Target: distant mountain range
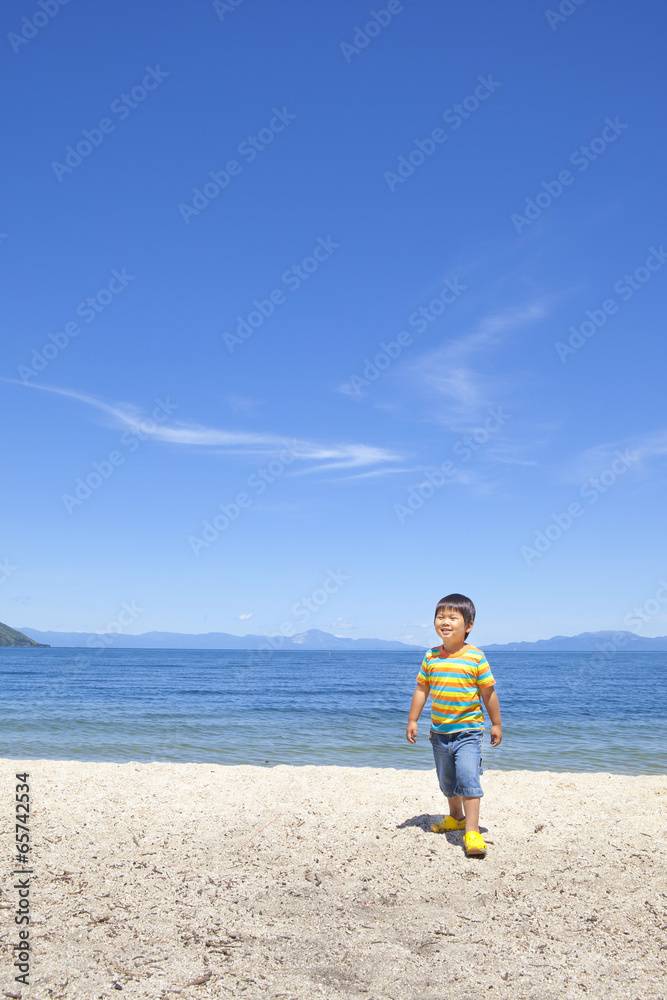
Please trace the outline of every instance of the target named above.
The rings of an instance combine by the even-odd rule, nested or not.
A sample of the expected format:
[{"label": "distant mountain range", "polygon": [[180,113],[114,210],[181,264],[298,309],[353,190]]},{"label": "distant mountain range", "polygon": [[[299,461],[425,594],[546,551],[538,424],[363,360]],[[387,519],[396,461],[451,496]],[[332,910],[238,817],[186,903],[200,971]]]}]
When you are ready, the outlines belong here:
[{"label": "distant mountain range", "polygon": [[[226,633],[187,634],[157,631],[134,635],[115,633],[101,633],[39,631],[25,626],[20,632],[0,625],[0,645],[49,645],[55,647],[94,647],[124,648],[258,650],[270,648],[288,650],[319,650],[424,651],[423,645],[411,645],[396,641],[367,638],[354,639],[337,636],[314,628],[289,638],[254,635],[239,636]],[[576,636],[558,636],[532,642],[520,642],[504,644],[482,644],[485,652],[544,652],[667,651],[667,636],[654,638],[642,637],[627,631],[599,631],[582,633]],[[23,641],[11,642],[3,640],[3,629],[15,636],[22,636]]]},{"label": "distant mountain range", "polygon": [[531,652],[546,651],[592,651],[596,652],[611,651],[627,652],[646,651],[667,651],[667,636],[653,638],[638,636],[634,633],[626,631],[607,631],[585,632],[573,637],[559,636],[532,642],[521,642],[505,644],[487,644],[483,646],[485,652],[506,651]]},{"label": "distant mountain range", "polygon": [[343,650],[408,651],[423,650],[422,646],[412,646],[396,641],[367,638],[354,639],[338,636],[316,629],[311,629],[291,637],[254,635],[239,636],[226,633],[186,634],[156,631],[135,635],[112,633],[103,634],[79,632],[44,632],[26,627],[25,633],[35,639],[55,647],[99,647],[101,643],[111,648],[199,649],[242,650],[280,649],[289,650]]}]

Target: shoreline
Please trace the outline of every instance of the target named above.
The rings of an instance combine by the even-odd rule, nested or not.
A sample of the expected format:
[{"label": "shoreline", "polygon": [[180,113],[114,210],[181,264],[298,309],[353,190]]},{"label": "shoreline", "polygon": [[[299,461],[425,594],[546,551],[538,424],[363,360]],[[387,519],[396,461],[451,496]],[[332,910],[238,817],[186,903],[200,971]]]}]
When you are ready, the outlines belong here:
[{"label": "shoreline", "polygon": [[[120,985],[126,997],[281,997],[285,1000],[422,997],[462,1000],[478,996],[562,998],[603,995],[610,1000],[662,998],[667,948],[661,875],[667,859],[665,808],[667,776],[598,772],[484,771],[481,823],[490,851],[483,861],[465,859],[460,834],[434,835],[427,826],[444,813],[444,803],[433,770],[310,765],[127,763],[4,759],[1,763],[8,793],[0,824],[7,845],[13,841],[13,775],[28,770],[30,777],[34,922],[29,997],[112,997]],[[14,929],[7,915],[1,925],[5,952],[0,989],[18,993],[7,956]],[[12,910],[17,891],[6,877],[1,903]]]},{"label": "shoreline", "polygon": [[[287,763],[283,761],[249,764],[242,761],[222,764],[213,760],[171,760],[161,759],[140,760],[133,758],[118,760],[71,757],[23,757],[14,759],[0,756],[0,766],[9,763],[24,767],[41,764],[64,764],[118,767],[150,767],[154,765],[162,765],[171,767],[252,768],[261,771],[270,771],[278,767],[286,767],[298,769],[310,768],[358,771],[395,771],[408,774],[436,773],[433,762],[429,755],[422,766],[408,767],[397,767],[393,764],[339,764]],[[610,771],[603,768],[581,771],[571,768],[556,769],[545,767],[536,768],[518,767],[487,767],[486,762],[481,776],[483,788],[485,779],[494,774],[520,774],[591,777],[602,776],[616,778],[667,778],[667,769],[663,771]]]}]

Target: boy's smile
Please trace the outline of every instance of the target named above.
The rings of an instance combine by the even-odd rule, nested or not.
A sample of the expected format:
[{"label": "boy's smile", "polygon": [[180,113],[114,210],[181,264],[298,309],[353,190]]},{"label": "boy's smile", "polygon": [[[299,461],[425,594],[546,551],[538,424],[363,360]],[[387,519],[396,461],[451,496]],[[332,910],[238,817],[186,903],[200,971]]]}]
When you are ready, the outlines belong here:
[{"label": "boy's smile", "polygon": [[441,639],[443,647],[447,653],[457,652],[466,642],[466,624],[463,615],[458,611],[451,608],[440,608],[436,616],[434,624],[436,632]]}]

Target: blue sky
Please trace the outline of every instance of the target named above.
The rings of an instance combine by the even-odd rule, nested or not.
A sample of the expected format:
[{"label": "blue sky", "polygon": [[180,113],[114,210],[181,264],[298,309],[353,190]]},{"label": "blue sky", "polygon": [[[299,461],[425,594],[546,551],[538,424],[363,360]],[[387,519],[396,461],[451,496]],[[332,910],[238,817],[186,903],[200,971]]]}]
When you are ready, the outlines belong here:
[{"label": "blue sky", "polygon": [[64,630],[105,630],[129,604],[128,630],[297,632],[309,627],[431,644],[433,606],[448,591],[468,593],[478,606],[475,640],[480,644],[628,626],[628,616],[645,607],[640,635],[667,633],[664,469],[667,435],[664,407],[666,247],[664,196],[664,12],[647,2],[429,4],[415,0],[373,6],[356,0],[285,6],[262,1],[93,5],[26,0],[3,11],[6,158],[1,247],[5,268],[3,379],[5,489],[0,546],[0,617],[11,625]]}]

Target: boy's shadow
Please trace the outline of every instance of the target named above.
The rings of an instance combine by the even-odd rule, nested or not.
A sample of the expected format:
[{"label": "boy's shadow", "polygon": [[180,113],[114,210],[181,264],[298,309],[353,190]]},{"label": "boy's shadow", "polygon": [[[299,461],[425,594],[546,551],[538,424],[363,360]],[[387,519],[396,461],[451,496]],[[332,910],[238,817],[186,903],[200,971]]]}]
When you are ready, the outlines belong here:
[{"label": "boy's shadow", "polygon": [[[418,827],[428,833],[432,833],[430,827],[442,819],[442,815],[420,814],[404,821],[396,826],[397,829],[402,829],[410,827]],[[441,834],[437,834],[433,833],[434,836],[444,836],[450,845],[461,847],[463,846],[463,831],[452,831]],[[481,834],[487,833],[489,829],[480,825],[479,828]]]}]

